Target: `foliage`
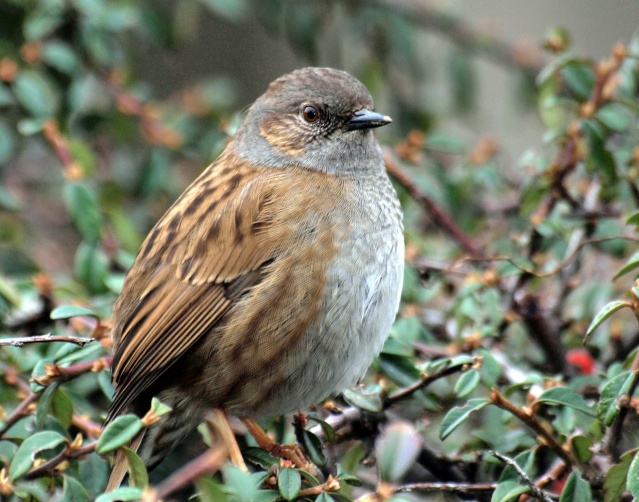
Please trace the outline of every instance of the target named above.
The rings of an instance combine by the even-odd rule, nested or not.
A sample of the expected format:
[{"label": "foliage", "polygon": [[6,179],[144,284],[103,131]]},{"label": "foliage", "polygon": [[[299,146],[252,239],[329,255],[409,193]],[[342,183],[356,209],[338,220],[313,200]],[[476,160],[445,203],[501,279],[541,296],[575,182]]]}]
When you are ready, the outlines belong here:
[{"label": "foliage", "polygon": [[[229,22],[244,23],[251,5],[262,23],[312,62],[331,31],[325,9],[333,9],[352,36],[371,37],[373,45],[352,70],[376,93],[391,94],[403,136],[385,142],[384,155],[405,209],[407,260],[402,308],[388,340],[364,383],[294,422],[276,417],[266,425],[279,441],[298,439],[319,469],[315,474],[281,463],[240,436],[250,474],[222,461],[208,427],[199,433],[211,447],[191,461],[167,459],[170,480],[153,479],[127,444],[135,433],[169,410],[157,400],[146,417],[124,416],[100,430],[111,395],[109,313],[143,235],[185,186],[177,167],[193,174],[220,151],[234,126],[236,104],[225,80],[207,78],[165,100],[156,100],[150,86],[138,77],[129,49],[134,43],[174,44],[169,16],[149,3],[109,0],[16,0],[0,3],[0,177],[0,312],[4,337],[0,349],[0,490],[3,500],[150,500],[196,493],[199,500],[398,500],[444,492],[449,498],[508,501],[524,493],[543,499],[617,501],[627,492],[639,498],[636,413],[639,376],[639,252],[639,40],[615,46],[609,59],[597,62],[570,52],[568,33],[554,29],[545,41],[550,61],[543,69],[509,56],[500,41],[478,37],[442,12],[423,9],[413,16],[404,2],[393,12],[387,2],[238,2],[203,0],[200,5]],[[510,168],[495,141],[485,139],[470,148],[438,131],[429,106],[412,107],[388,79],[397,68],[409,75],[418,54],[415,39],[422,28],[442,31],[459,45],[452,64],[458,103],[472,106],[473,47],[526,76],[536,73],[536,103],[546,130],[544,152],[527,154]],[[73,225],[73,273],[52,277],[26,243],[29,210],[7,178],[34,163],[44,166],[31,186],[48,209]],[[131,485],[103,495],[113,450],[126,454]],[[9,342],[48,331],[46,342],[9,346]],[[86,345],[54,342],[84,336],[96,340]]]}]

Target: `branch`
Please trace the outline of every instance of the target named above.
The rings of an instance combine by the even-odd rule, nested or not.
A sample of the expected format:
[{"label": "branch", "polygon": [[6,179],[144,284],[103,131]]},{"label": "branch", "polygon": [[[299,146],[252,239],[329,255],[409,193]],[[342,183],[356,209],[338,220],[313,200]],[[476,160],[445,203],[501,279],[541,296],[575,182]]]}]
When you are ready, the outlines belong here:
[{"label": "branch", "polygon": [[428,195],[424,194],[418,186],[405,174],[400,169],[395,159],[388,149],[384,148],[383,153],[384,159],[388,173],[409,192],[412,197],[423,206],[430,215],[436,225],[448,233],[459,245],[466,253],[475,258],[480,258],[482,255],[480,251],[468,236],[466,236],[449,215],[432,200]]},{"label": "branch", "polygon": [[203,453],[185,465],[163,482],[156,488],[151,488],[146,490],[143,498],[144,502],[159,502],[178,490],[193,483],[200,476],[218,471],[229,455],[226,447],[223,442],[219,441],[215,443]]},{"label": "branch", "polygon": [[394,488],[394,492],[440,492],[455,493],[467,495],[471,495],[475,493],[491,493],[497,488],[497,483],[457,483],[435,482],[428,483],[415,483],[403,485],[396,485]]},{"label": "branch", "polygon": [[81,346],[83,346],[96,340],[92,338],[77,337],[62,335],[53,335],[50,333],[41,335],[22,337],[17,337],[4,339],[0,339],[0,346],[9,346],[22,347],[26,344],[37,343],[42,343],[63,342],[72,343]]},{"label": "branch", "polygon": [[82,442],[82,435],[78,434],[73,442],[69,443],[65,449],[59,454],[48,461],[30,470],[23,478],[28,480],[46,476],[52,476],[61,470],[58,466],[69,460],[78,458],[92,453],[95,449],[97,442],[91,443],[85,446],[80,446]]},{"label": "branch", "polygon": [[490,453],[505,464],[513,468],[524,483],[530,488],[533,495],[544,502],[552,502],[552,498],[537,486],[533,482],[516,462],[512,459],[494,450],[489,450]]},{"label": "branch", "polygon": [[79,363],[66,367],[62,367],[56,364],[45,364],[45,375],[41,377],[37,377],[32,380],[43,386],[47,386],[56,381],[66,381],[88,372],[98,372],[110,367],[113,357],[114,356],[110,355],[93,360]]},{"label": "branch", "polygon": [[35,402],[40,396],[43,392],[30,392],[28,396],[20,402],[20,403],[17,407],[6,420],[4,426],[0,430],[0,438],[19,420],[24,417],[30,415],[32,412],[31,408],[31,404]]},{"label": "branch", "polygon": [[517,407],[500,393],[496,388],[493,388],[491,394],[491,402],[498,407],[507,411],[516,417],[527,425],[532,429],[543,439],[543,443],[547,444],[570,468],[577,463],[570,453],[562,447],[562,446],[549,431],[545,429],[533,414],[529,408],[525,408],[521,409]]},{"label": "branch", "polygon": [[385,406],[389,406],[409,397],[417,391],[429,385],[433,382],[456,373],[462,373],[481,365],[482,356],[476,356],[472,363],[464,363],[448,367],[434,374],[424,374],[422,379],[406,387],[396,390],[387,397],[384,402]]}]

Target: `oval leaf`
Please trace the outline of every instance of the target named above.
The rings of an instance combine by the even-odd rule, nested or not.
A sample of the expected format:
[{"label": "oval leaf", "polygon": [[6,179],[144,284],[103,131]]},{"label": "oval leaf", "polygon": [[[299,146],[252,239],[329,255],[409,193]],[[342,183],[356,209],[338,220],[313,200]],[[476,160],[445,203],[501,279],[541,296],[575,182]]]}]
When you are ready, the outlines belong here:
[{"label": "oval leaf", "polygon": [[388,482],[396,482],[405,475],[414,463],[422,448],[422,439],[412,423],[401,421],[397,421],[386,427],[378,441],[375,448],[378,468],[381,480]]},{"label": "oval leaf", "polygon": [[467,419],[470,414],[481,409],[491,402],[484,398],[476,398],[468,401],[464,407],[456,407],[450,410],[443,419],[440,430],[440,439],[444,440],[462,423]]},{"label": "oval leaf", "polygon": [[592,502],[592,494],[590,486],[588,482],[582,478],[578,471],[573,471],[568,478],[560,497],[559,502]]},{"label": "oval leaf", "polygon": [[506,481],[499,484],[493,493],[491,498],[491,502],[507,502],[516,499],[522,494],[530,491],[530,488],[515,481]]},{"label": "oval leaf", "polygon": [[469,395],[477,386],[480,380],[481,375],[478,370],[471,369],[460,376],[455,385],[454,389],[455,393],[459,398],[463,398]]},{"label": "oval leaf", "polygon": [[541,403],[560,405],[563,405],[574,409],[590,416],[595,416],[595,411],[589,406],[587,404],[581,396],[571,389],[566,387],[553,387],[543,392],[539,397],[536,402]]},{"label": "oval leaf", "polygon": [[296,499],[301,487],[301,476],[294,468],[285,468],[280,471],[278,478],[278,486],[281,496],[286,500],[290,501]]},{"label": "oval leaf", "polygon": [[603,427],[609,427],[612,423],[619,412],[619,408],[617,402],[619,397],[628,392],[634,378],[634,374],[630,372],[623,372],[613,378],[602,388],[600,397],[597,408],[597,418],[601,423]]},{"label": "oval leaf", "polygon": [[56,320],[66,319],[79,316],[85,316],[98,318],[99,317],[96,313],[89,309],[81,306],[73,305],[64,305],[57,307],[51,311],[50,318]]},{"label": "oval leaf", "polygon": [[614,313],[622,308],[627,307],[631,307],[630,303],[626,301],[613,301],[604,306],[595,317],[590,324],[586,332],[583,342],[585,345],[588,341],[590,336],[594,331],[597,328],[607,319]]},{"label": "oval leaf", "polygon": [[143,489],[149,486],[149,478],[146,467],[142,459],[132,450],[126,447],[122,447],[127,463],[127,467],[129,474],[129,485]]},{"label": "oval leaf", "polygon": [[136,415],[128,414],[118,417],[105,428],[102,432],[96,446],[96,452],[99,454],[105,454],[129,443],[134,436],[141,430],[142,426],[141,420]]},{"label": "oval leaf", "polygon": [[28,472],[32,466],[37,454],[42,451],[54,448],[66,441],[65,437],[58,433],[53,431],[43,431],[35,434],[27,438],[20,446],[13,459],[9,468],[9,477],[12,482]]},{"label": "oval leaf", "polygon": [[115,490],[111,492],[107,493],[101,495],[96,498],[96,502],[106,502],[129,501],[136,501],[142,499],[143,491],[142,489],[133,487],[120,487]]},{"label": "oval leaf", "polygon": [[628,472],[633,461],[633,460],[637,455],[637,450],[633,450],[621,456],[620,463],[616,464],[611,467],[606,475],[604,483],[604,502],[618,502],[621,498],[623,493],[626,489]]}]

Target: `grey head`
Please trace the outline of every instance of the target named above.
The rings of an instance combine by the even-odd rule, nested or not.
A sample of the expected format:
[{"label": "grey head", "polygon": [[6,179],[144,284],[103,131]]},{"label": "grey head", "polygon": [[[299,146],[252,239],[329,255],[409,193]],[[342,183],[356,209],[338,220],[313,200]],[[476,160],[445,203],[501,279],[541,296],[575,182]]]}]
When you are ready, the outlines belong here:
[{"label": "grey head", "polygon": [[230,147],[240,156],[255,164],[273,167],[298,166],[335,174],[362,174],[383,171],[380,148],[370,129],[390,123],[390,118],[374,111],[372,97],[364,85],[348,73],[330,68],[304,68],[285,75],[272,82],[265,93],[257,99],[248,112]]}]

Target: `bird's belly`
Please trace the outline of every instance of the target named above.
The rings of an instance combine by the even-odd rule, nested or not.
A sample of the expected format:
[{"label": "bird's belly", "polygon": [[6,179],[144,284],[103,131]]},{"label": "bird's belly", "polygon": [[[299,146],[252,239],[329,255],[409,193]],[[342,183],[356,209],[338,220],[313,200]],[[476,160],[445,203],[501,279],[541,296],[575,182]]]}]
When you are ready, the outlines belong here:
[{"label": "bird's belly", "polygon": [[328,396],[352,386],[365,372],[381,349],[397,313],[403,275],[403,236],[378,233],[359,239],[346,239],[338,250],[339,259],[328,269],[328,279],[325,287],[324,314],[319,322],[310,326],[296,344],[281,356],[287,360],[289,374],[274,387],[270,388],[269,397],[252,409],[229,409],[241,415],[269,416],[291,412],[321,401]]}]

